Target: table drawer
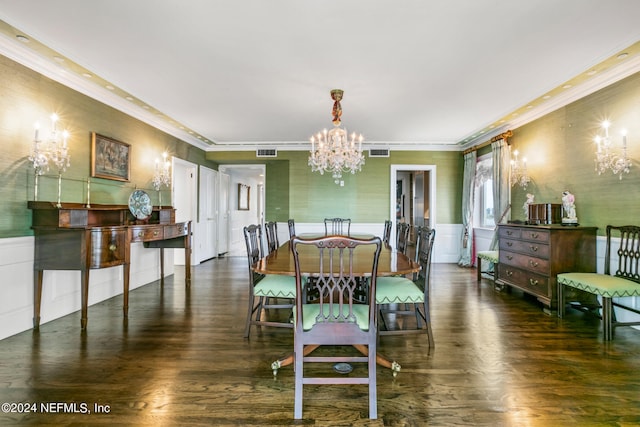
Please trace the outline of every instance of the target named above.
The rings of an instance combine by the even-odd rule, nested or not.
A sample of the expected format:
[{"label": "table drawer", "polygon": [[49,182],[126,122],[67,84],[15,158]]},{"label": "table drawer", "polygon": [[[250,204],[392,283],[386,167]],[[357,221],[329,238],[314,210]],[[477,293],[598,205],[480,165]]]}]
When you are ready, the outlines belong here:
[{"label": "table drawer", "polygon": [[91,230],[90,259],[90,263],[89,268],[95,269],[109,267],[123,264],[126,262],[127,248],[127,232],[126,228],[117,228],[102,228]]},{"label": "table drawer", "polygon": [[188,232],[188,228],[186,223],[179,223],[172,225],[164,225],[164,238],[167,239],[184,236],[186,236]]},{"label": "table drawer", "polygon": [[527,292],[535,295],[551,297],[552,296],[549,285],[549,278],[541,275],[507,265],[500,264],[498,272],[498,279],[521,289]]},{"label": "table drawer", "polygon": [[153,225],[149,226],[141,226],[131,227],[131,242],[139,242],[157,240],[162,240],[164,237],[164,227],[160,225],[156,226]]},{"label": "table drawer", "polygon": [[525,241],[506,239],[500,239],[500,251],[510,251],[545,259],[549,259],[550,249],[549,244],[543,244],[536,242]]},{"label": "table drawer", "polygon": [[528,256],[512,252],[501,250],[499,254],[499,263],[516,267],[543,275],[548,276],[550,273],[550,268],[549,261],[546,259]]}]

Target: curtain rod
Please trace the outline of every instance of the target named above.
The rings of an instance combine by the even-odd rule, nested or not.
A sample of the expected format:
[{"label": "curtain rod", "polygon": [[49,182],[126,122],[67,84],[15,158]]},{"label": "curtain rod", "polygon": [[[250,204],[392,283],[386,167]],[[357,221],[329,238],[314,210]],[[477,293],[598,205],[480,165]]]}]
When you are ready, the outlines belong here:
[{"label": "curtain rod", "polygon": [[465,155],[471,152],[476,151],[494,142],[503,139],[507,140],[506,139],[513,136],[513,132],[509,130],[501,134],[495,136],[489,140],[467,149],[463,151],[463,155]]}]

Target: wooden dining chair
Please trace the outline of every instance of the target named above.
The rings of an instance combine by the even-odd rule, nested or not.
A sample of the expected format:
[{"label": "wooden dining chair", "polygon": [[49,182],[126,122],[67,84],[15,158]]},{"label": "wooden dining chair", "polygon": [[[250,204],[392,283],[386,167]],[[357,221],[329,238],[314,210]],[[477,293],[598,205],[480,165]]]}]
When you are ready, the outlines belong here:
[{"label": "wooden dining chair", "polygon": [[392,228],[392,222],[389,220],[385,220],[382,240],[384,245],[390,245],[390,241]]},{"label": "wooden dining chair", "polygon": [[[375,295],[378,261],[382,244],[380,238],[362,239],[334,235],[313,239],[294,237],[291,241],[295,267],[296,295],[294,342],[294,364],[295,378],[294,419],[302,419],[303,399],[303,384],[368,384],[369,418],[377,419],[376,360],[376,324]],[[367,376],[359,375],[332,374],[331,363],[367,363]],[[353,297],[359,279],[357,270],[366,271],[369,278],[370,294],[369,300],[362,304]],[[309,303],[303,298],[304,280],[301,259],[305,261],[305,271],[318,271],[311,275],[308,286],[313,286],[320,297],[315,303]],[[365,252],[367,261],[354,271],[354,252]],[[335,346],[354,346],[365,353],[351,356]],[[306,364],[330,364],[327,371],[320,371],[320,366],[312,371],[314,376],[307,374]],[[323,356],[314,357],[310,353],[320,346],[329,346]],[[335,372],[340,371],[334,366]],[[353,400],[350,405],[357,403]]]},{"label": "wooden dining chair", "polygon": [[280,246],[278,237],[277,226],[277,222],[273,221],[266,223],[265,227],[265,231],[267,243],[268,253],[272,253]]},{"label": "wooden dining chair", "polygon": [[[247,252],[249,279],[249,288],[248,309],[244,337],[248,338],[250,334],[250,327],[254,325],[293,328],[291,317],[296,291],[295,278],[291,276],[277,275],[263,275],[255,272],[252,267],[262,258],[262,226],[253,224],[243,228]],[[286,310],[284,314],[276,312],[281,309]],[[273,308],[275,312],[265,312]],[[275,318],[276,314],[280,314],[280,318]],[[266,315],[270,314],[271,318]]]},{"label": "wooden dining chair", "polygon": [[289,237],[291,238],[296,235],[295,227],[295,223],[294,219],[290,219],[287,221],[288,225]]},{"label": "wooden dining chair", "polygon": [[325,230],[325,235],[350,235],[350,231],[351,219],[339,218],[324,218]]},{"label": "wooden dining chair", "polygon": [[[419,227],[417,235],[416,260],[420,265],[421,269],[410,278],[401,276],[381,277],[377,280],[376,299],[380,321],[380,326],[378,332],[379,336],[417,333],[426,333],[428,337],[429,348],[435,347],[430,316],[430,283],[431,261],[436,231],[427,227]],[[386,318],[393,316],[393,322]],[[392,323],[396,323],[394,327],[390,327]]]},{"label": "wooden dining chair", "polygon": [[406,255],[407,253],[409,243],[410,223],[400,222],[397,225],[396,233],[397,231],[396,240],[396,250]]}]

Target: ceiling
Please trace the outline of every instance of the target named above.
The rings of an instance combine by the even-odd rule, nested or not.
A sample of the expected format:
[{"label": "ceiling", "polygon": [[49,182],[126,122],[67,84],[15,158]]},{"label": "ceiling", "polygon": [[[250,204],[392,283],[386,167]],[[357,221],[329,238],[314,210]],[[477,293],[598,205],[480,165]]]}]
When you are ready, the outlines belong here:
[{"label": "ceiling", "polygon": [[251,149],[266,147],[304,149],[311,134],[331,125],[331,88],[344,89],[342,121],[349,131],[363,132],[367,146],[412,149],[461,149],[539,116],[640,69],[640,0],[529,0],[401,0],[268,0],[0,0],[0,53],[206,150]]}]

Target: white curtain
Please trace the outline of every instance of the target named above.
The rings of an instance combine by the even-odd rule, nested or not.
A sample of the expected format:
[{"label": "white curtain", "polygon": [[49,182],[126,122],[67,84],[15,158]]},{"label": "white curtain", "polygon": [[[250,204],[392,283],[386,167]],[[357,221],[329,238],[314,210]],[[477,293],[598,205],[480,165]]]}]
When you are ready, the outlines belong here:
[{"label": "white curtain", "polygon": [[464,156],[463,184],[462,201],[462,218],[463,230],[460,257],[458,265],[468,267],[472,265],[473,233],[473,221],[474,199],[475,190],[476,162],[477,155],[475,150]]},{"label": "white curtain", "polygon": [[[507,222],[510,217],[509,211],[510,207],[510,148],[507,143],[506,139],[501,139],[492,143],[493,177],[493,191],[494,213],[496,220],[496,224]],[[490,246],[490,250],[498,250],[497,226]]]}]

